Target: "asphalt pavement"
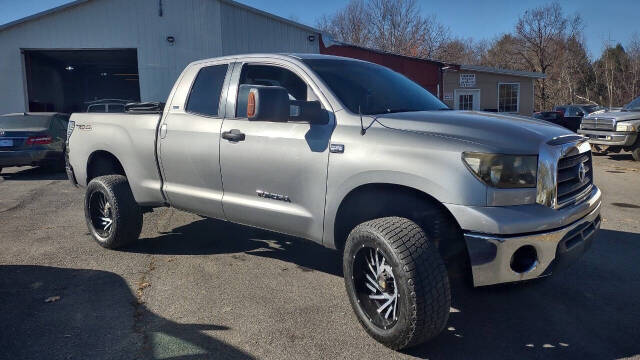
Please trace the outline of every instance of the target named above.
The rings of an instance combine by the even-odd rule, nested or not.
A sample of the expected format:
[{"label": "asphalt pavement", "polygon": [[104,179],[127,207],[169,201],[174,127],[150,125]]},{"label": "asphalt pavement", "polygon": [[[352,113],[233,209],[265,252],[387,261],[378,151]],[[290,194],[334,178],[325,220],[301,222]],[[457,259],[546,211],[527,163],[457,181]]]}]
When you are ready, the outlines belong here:
[{"label": "asphalt pavement", "polygon": [[361,328],[350,307],[342,281],[339,254],[308,241],[205,218],[167,207],[145,215],[141,240],[125,250],[113,251],[102,249],[90,238],[83,216],[83,190],[74,188],[64,176],[29,167],[4,169],[0,177],[0,359],[234,359],[419,358],[442,359],[585,359],[640,358],[640,165],[625,154],[607,156],[595,156],[596,182],[605,195],[602,228],[588,253],[570,269],[544,280],[474,289],[460,285],[454,289],[449,327],[438,337],[425,345],[403,352],[394,352],[375,342]]}]

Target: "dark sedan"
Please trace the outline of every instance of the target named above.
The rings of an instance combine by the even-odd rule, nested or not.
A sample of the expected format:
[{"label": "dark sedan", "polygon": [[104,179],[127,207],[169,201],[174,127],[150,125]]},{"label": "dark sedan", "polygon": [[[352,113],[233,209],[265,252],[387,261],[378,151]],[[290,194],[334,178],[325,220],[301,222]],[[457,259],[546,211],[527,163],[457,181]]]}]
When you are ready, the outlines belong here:
[{"label": "dark sedan", "polygon": [[562,114],[562,121],[561,125],[570,130],[576,133],[580,126],[583,117],[589,114],[597,111],[604,110],[604,108],[598,105],[588,104],[572,104],[568,105],[555,106],[553,110],[557,112]]},{"label": "dark sedan", "polygon": [[64,152],[66,144],[66,134],[69,115],[57,113],[18,113],[0,116],[0,173],[3,167],[33,165],[44,166],[57,169],[64,169]]}]

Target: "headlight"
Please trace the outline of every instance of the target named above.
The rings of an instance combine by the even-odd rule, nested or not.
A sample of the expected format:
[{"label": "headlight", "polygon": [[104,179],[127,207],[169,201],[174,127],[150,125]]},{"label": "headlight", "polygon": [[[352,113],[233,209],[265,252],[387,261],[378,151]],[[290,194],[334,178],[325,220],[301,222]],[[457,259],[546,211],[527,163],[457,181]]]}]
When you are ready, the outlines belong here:
[{"label": "headlight", "polygon": [[536,187],[538,156],[534,155],[507,155],[466,152],[462,154],[462,159],[471,172],[479,179],[487,185],[498,188],[531,188]]},{"label": "headlight", "polygon": [[637,128],[634,124],[628,123],[618,123],[616,126],[616,131],[621,132],[634,132],[638,129]]}]

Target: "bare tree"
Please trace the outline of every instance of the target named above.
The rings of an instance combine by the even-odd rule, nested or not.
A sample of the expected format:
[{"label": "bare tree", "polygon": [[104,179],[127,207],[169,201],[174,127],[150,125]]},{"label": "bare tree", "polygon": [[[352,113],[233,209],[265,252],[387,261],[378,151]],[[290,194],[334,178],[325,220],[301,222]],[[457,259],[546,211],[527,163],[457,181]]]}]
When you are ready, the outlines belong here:
[{"label": "bare tree", "polygon": [[359,46],[371,46],[371,27],[368,10],[364,0],[351,0],[346,7],[329,16],[324,15],[318,21],[317,27],[332,35],[336,40]]},{"label": "bare tree", "polygon": [[527,71],[533,71],[527,62],[522,58],[518,52],[518,40],[513,34],[505,34],[492,42],[482,60],[482,64],[491,67]]},{"label": "bare tree", "polygon": [[632,86],[632,61],[622,45],[618,43],[615,47],[607,46],[603,52],[602,56],[595,62],[594,67],[597,75],[598,87],[602,90],[601,101],[606,103],[610,106],[620,106],[631,100],[634,96]]},{"label": "bare tree", "polygon": [[[558,3],[551,4],[528,10],[520,17],[516,25],[515,30],[517,41],[515,50],[519,57],[525,61],[531,70],[546,73],[560,62],[563,56],[565,41],[568,36],[568,29],[572,31],[580,26],[581,20],[578,14],[573,19],[569,19],[564,16],[562,9]],[[537,95],[541,108],[546,108],[549,98],[547,91],[547,79],[542,79],[539,83],[539,91]]]},{"label": "bare tree", "polygon": [[449,31],[445,26],[438,22],[434,15],[428,16],[422,16],[416,0],[351,0],[346,7],[330,16],[323,16],[318,21],[318,27],[329,33],[337,40],[356,45],[372,47],[380,50],[409,56],[424,57],[432,57],[437,51],[449,38]]},{"label": "bare tree", "polygon": [[629,92],[632,99],[636,97],[640,96],[640,36],[637,32],[632,35],[631,40],[627,47],[627,53],[629,57],[629,71],[631,79],[629,83]]},{"label": "bare tree", "polygon": [[476,42],[471,38],[464,39],[460,38],[456,38],[445,42],[438,47],[433,58],[437,59],[446,63],[467,64],[477,65],[481,64],[486,57],[488,47],[488,43],[485,41]]}]

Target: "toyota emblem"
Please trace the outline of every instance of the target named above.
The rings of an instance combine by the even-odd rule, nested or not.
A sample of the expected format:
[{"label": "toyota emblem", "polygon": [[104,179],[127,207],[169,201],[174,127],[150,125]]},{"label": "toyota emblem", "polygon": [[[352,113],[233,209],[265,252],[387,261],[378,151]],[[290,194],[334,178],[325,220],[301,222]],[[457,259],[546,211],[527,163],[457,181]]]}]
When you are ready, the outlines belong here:
[{"label": "toyota emblem", "polygon": [[5,136],[5,131],[0,129],[0,136]]},{"label": "toyota emblem", "polygon": [[585,180],[587,172],[587,170],[584,164],[585,163],[580,163],[579,167],[578,168],[578,178],[581,183]]}]

